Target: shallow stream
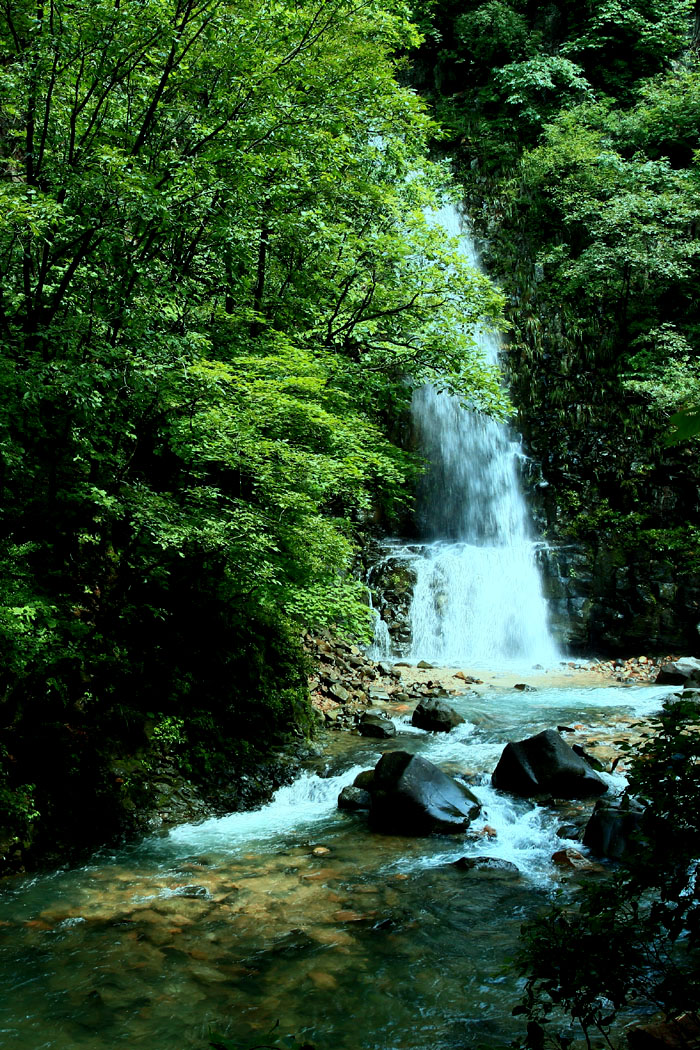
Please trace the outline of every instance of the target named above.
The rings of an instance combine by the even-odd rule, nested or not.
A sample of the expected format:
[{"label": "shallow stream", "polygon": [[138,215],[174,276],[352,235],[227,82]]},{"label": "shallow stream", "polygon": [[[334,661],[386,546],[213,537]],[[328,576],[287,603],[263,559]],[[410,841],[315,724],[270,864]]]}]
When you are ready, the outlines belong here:
[{"label": "shallow stream", "polygon": [[[572,843],[558,836],[562,814],[496,793],[488,782],[504,743],[556,725],[578,726],[582,739],[612,740],[632,718],[658,710],[667,688],[572,688],[522,694],[511,689],[451,700],[468,721],[448,735],[424,733],[397,719],[398,737],[382,743],[340,733],[330,736],[328,752],[262,810],[182,826],[122,851],[100,855],[83,868],[5,881],[0,906],[0,1046],[22,1050],[111,1050],[122,1045],[160,1050],[206,1048],[213,1029],[233,1040],[260,1042],[278,1020],[282,1032],[303,1034],[322,1050],[438,1050],[506,1047],[518,1028],[510,1013],[519,992],[511,964],[521,923],[549,901],[562,883],[551,854]],[[469,775],[484,809],[469,835],[412,839],[373,835],[362,816],[339,813],[337,794],[361,769],[373,766],[384,749],[416,750],[448,771]],[[452,865],[464,855],[500,857],[517,865],[521,875],[468,872]],[[613,791],[625,783],[618,774],[607,777]]]}]

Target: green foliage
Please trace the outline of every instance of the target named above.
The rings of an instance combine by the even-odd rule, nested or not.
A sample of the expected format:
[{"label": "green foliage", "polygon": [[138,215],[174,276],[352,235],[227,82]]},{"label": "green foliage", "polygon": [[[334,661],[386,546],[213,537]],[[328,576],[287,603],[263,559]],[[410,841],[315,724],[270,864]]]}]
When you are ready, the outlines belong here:
[{"label": "green foliage", "polygon": [[0,868],[6,858],[5,853],[14,846],[30,839],[33,826],[41,815],[36,805],[34,784],[17,783],[16,761],[4,745],[0,745],[0,809],[3,814],[3,833],[0,839]]},{"label": "green foliage", "polygon": [[528,1018],[528,1034],[522,1046],[534,1048],[546,1043],[566,1048],[580,1032],[590,1045],[591,1034],[597,1032],[609,1046],[616,1045],[613,1024],[618,1014],[631,1009],[660,1009],[668,1016],[700,1010],[700,982],[698,978],[700,915],[696,886],[700,831],[696,817],[700,800],[700,714],[694,703],[671,699],[653,722],[653,730],[634,755],[628,793],[646,806],[641,829],[632,848],[615,871],[599,885],[585,890],[578,905],[559,906],[527,927],[521,962],[528,979],[522,1004],[515,1010]]},{"label": "green foliage", "polygon": [[511,108],[519,120],[540,129],[545,122],[555,116],[560,108],[573,105],[592,95],[591,88],[580,67],[567,58],[553,55],[540,55],[524,61],[503,66],[494,73],[495,83],[502,93],[505,106]]},{"label": "green foliage", "polygon": [[498,323],[503,301],[484,277],[468,268],[430,214],[449,187],[445,171],[426,157],[435,126],[414,92],[398,84],[399,53],[419,41],[402,3],[393,0],[214,3],[150,0],[33,6],[21,0],[0,12],[3,174],[0,184],[0,371],[4,395],[0,411],[0,633],[7,655],[0,673],[2,721],[19,741],[30,722],[61,726],[67,740],[89,741],[54,772],[85,772],[102,724],[137,741],[145,710],[184,720],[198,710],[213,710],[242,736],[284,728],[302,714],[303,660],[294,639],[304,627],[333,624],[360,637],[368,631],[369,613],[351,576],[358,528],[371,513],[397,514],[405,504],[418,463],[387,440],[386,431],[407,407],[411,383],[436,378],[487,410],[504,411],[498,378],[481,357],[470,334],[477,322]]}]

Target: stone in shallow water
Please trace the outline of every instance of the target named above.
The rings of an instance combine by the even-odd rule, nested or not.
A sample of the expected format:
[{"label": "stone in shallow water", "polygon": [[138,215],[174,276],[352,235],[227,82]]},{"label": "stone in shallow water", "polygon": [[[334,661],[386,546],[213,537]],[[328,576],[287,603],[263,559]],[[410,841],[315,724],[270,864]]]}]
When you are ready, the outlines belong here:
[{"label": "stone in shallow water", "polygon": [[644,810],[642,806],[628,799],[624,805],[609,803],[602,800],[598,801],[585,829],[582,843],[597,856],[619,859],[629,851],[635,833],[641,829]]},{"label": "stone in shallow water", "polygon": [[375,768],[371,794],[370,825],[376,830],[391,834],[421,836],[436,832],[455,833],[465,831],[471,820],[480,812],[480,804],[468,788],[425,759],[402,750],[383,755]]},{"label": "stone in shallow water", "polygon": [[679,660],[663,664],[656,678],[656,684],[676,685],[695,684],[700,684],[700,659],[686,657]]},{"label": "stone in shallow water", "polygon": [[447,732],[456,726],[464,723],[465,719],[451,707],[442,701],[434,699],[427,699],[419,702],[413,713],[411,724],[419,728],[433,732]]},{"label": "stone in shallow water", "polygon": [[556,852],[552,856],[552,860],[560,869],[573,872],[584,873],[601,873],[606,870],[601,865],[596,863],[583,856],[580,852],[572,848],[567,848]]},{"label": "stone in shallow water", "polygon": [[520,878],[520,871],[515,864],[504,859],[487,856],[479,856],[475,857],[463,857],[454,862],[453,866],[462,870],[491,875],[513,878]]},{"label": "stone in shallow water", "polygon": [[583,758],[576,754],[554,730],[548,730],[522,741],[507,743],[492,777],[493,787],[525,797],[543,794],[550,794],[557,798],[582,798],[599,796],[606,792],[607,786]]},{"label": "stone in shallow water", "polygon": [[368,791],[353,785],[350,785],[343,788],[338,798],[338,808],[347,811],[352,811],[369,810],[372,802],[371,796]]},{"label": "stone in shallow water", "polygon": [[396,735],[396,728],[391,719],[381,713],[373,712],[367,712],[361,718],[358,728],[360,735],[370,737],[385,739],[390,738]]}]

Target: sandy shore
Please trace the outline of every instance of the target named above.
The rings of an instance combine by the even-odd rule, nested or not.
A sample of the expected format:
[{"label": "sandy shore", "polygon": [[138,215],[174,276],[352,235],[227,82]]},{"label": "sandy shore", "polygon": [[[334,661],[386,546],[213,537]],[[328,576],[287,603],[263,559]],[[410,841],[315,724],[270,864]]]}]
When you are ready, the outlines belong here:
[{"label": "sandy shore", "polygon": [[[484,692],[494,688],[500,690],[512,688],[519,684],[525,684],[538,689],[552,688],[617,686],[621,688],[629,688],[630,686],[611,678],[592,668],[584,666],[555,668],[548,670],[491,670],[482,668],[448,667],[419,668],[415,666],[400,666],[401,682],[407,685],[413,683],[426,684],[430,682],[448,689],[468,689]],[[477,680],[469,683],[469,678]]]}]

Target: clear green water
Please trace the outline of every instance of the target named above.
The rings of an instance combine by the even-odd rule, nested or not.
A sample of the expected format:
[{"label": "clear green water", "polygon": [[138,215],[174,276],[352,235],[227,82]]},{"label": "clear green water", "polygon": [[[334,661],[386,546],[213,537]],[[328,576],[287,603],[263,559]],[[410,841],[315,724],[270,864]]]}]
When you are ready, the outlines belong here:
[{"label": "clear green water", "polygon": [[[337,737],[320,770],[310,770],[263,810],[187,826],[118,853],[98,857],[87,867],[29,879],[6,880],[0,904],[0,1046],[22,1050],[103,1050],[123,1046],[170,1050],[206,1047],[212,1028],[239,1040],[261,1039],[277,1020],[284,1031],[306,1034],[322,1050],[400,1050],[506,1047],[519,1027],[510,1014],[519,989],[511,964],[521,923],[549,900],[559,881],[550,854],[567,843],[557,837],[558,815],[497,795],[487,781],[505,740],[576,719],[603,738],[619,731],[618,718],[659,706],[664,689],[597,690],[464,698],[460,708],[470,722],[445,738],[409,730],[386,746],[418,750],[445,768],[471,773],[485,812],[473,827],[494,826],[497,837],[408,839],[372,835],[361,817],[338,813],[334,803],[341,786],[379,757],[378,743]],[[521,877],[467,873],[451,863],[467,854],[500,856],[519,865]]]}]

